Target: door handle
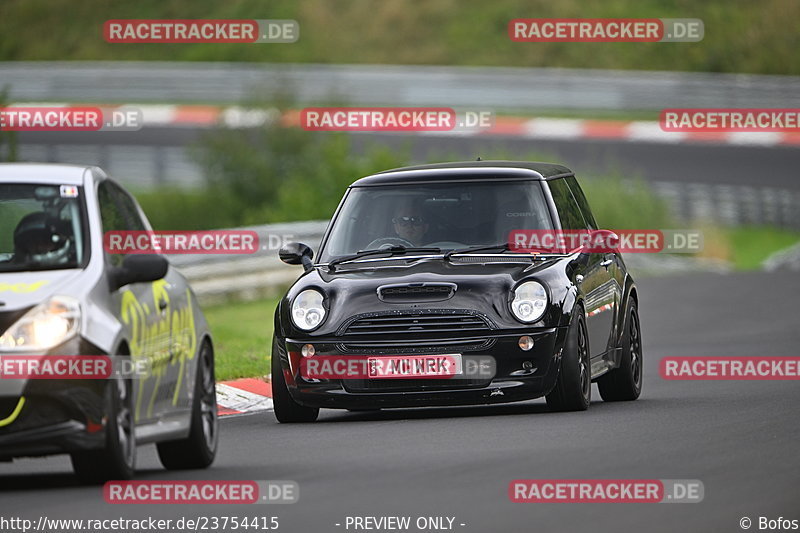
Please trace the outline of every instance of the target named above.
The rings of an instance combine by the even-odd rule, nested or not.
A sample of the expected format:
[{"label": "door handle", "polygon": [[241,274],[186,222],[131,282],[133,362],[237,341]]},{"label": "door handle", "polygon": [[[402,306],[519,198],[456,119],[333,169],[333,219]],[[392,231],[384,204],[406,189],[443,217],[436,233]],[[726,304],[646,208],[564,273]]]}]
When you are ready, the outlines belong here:
[{"label": "door handle", "polygon": [[605,259],[599,264],[607,269],[613,263],[613,259]]},{"label": "door handle", "polygon": [[168,304],[168,302],[165,298],[161,298],[158,302],[158,309],[162,311],[167,308]]}]

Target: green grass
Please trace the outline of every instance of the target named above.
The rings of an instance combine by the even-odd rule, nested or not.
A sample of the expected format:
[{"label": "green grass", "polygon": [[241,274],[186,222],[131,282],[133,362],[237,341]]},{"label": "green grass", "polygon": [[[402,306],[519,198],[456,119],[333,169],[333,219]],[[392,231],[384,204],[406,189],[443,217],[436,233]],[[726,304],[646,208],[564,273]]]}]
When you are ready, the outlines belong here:
[{"label": "green grass", "polygon": [[[207,0],[139,0],[135,2],[110,2],[104,0],[3,0],[0,4],[0,60],[112,60],[219,61],[449,65],[549,67],[800,74],[796,53],[800,46],[800,34],[792,21],[800,20],[800,3],[795,0],[764,0],[757,2],[741,0],[608,0],[601,2],[526,0],[337,0],[233,0],[222,2]],[[300,39],[294,44],[109,44],[102,37],[103,23],[109,19],[238,19],[296,19],[300,26]],[[556,18],[701,18],[705,26],[704,40],[698,43],[515,43],[507,34],[508,23],[515,18]]]},{"label": "green grass", "polygon": [[279,299],[269,299],[245,302],[234,302],[222,305],[209,306],[203,309],[210,326],[215,345],[216,375],[218,381],[247,377],[264,376],[270,373],[271,346],[273,329],[273,315]]},{"label": "green grass", "polygon": [[759,269],[762,263],[769,255],[800,242],[800,232],[767,227],[745,227],[726,230],[730,244],[732,255],[731,260],[737,270],[750,270]]}]

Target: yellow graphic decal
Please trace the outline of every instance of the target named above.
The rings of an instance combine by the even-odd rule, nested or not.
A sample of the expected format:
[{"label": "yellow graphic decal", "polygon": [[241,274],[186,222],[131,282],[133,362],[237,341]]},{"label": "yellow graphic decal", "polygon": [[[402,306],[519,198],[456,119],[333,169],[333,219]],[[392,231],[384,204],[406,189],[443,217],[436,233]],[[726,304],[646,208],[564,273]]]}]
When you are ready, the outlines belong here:
[{"label": "yellow graphic decal", "polygon": [[29,293],[34,292],[40,288],[49,282],[45,280],[31,283],[18,283],[14,284],[4,283],[0,283],[0,292],[5,292],[10,291],[16,293]]},{"label": "yellow graphic decal", "polygon": [[144,386],[148,379],[155,378],[155,384],[147,405],[147,417],[151,416],[156,397],[170,397],[163,390],[159,395],[162,379],[169,367],[179,365],[178,375],[172,400],[173,406],[177,403],[187,359],[193,359],[196,351],[196,331],[192,307],[191,292],[187,289],[187,305],[174,309],[170,304],[169,294],[166,288],[167,283],[164,279],[152,282],[153,310],[159,309],[159,301],[168,304],[164,308],[169,311],[163,315],[152,316],[149,305],[141,303],[131,291],[124,292],[122,296],[121,309],[121,321],[131,329],[130,346],[133,362],[144,359],[149,362],[150,374],[139,380],[139,393],[135,409],[135,419],[139,420],[142,407]]},{"label": "yellow graphic decal", "polygon": [[7,418],[0,420],[0,427],[4,427],[11,424],[16,420],[20,413],[25,403],[25,398],[21,396],[16,407],[14,410]]}]

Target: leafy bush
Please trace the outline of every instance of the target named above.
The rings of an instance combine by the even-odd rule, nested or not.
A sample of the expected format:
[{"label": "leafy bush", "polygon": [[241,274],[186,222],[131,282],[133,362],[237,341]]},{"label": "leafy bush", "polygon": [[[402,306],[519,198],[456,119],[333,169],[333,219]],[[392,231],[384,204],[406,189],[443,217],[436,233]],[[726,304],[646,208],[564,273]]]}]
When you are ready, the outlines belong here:
[{"label": "leafy bush", "polygon": [[669,207],[665,200],[657,196],[648,184],[643,179],[623,179],[617,176],[580,179],[580,184],[586,195],[599,226],[608,229],[663,229],[675,227],[675,223],[669,211]]},{"label": "leafy bush", "polygon": [[354,155],[349,138],[346,134],[315,134],[299,129],[273,124],[254,130],[217,130],[203,137],[194,149],[194,156],[204,170],[207,188],[197,191],[185,191],[173,188],[163,188],[136,194],[155,229],[206,229],[291,221],[329,218],[335,210],[346,187],[356,179],[382,170],[404,165],[408,157],[386,148],[374,145],[366,148],[361,155]]},{"label": "leafy bush", "polygon": [[[205,171],[206,189],[188,191],[172,188],[164,188],[138,194],[138,198],[155,229],[208,229],[291,221],[326,219],[333,214],[346,188],[356,179],[376,172],[409,164],[409,154],[373,144],[355,155],[348,135],[335,133],[316,134],[275,124],[256,130],[219,130],[206,135],[195,148],[194,155]],[[613,176],[584,178],[580,180],[599,223],[603,228],[616,229],[640,228],[655,229],[674,227],[666,202],[656,195],[642,179],[625,180]],[[508,159],[508,154],[496,150],[481,154],[486,159]],[[539,154],[529,154],[524,160],[534,161],[552,159]],[[458,159],[452,156],[435,158],[440,161]]]},{"label": "leafy bush", "polygon": [[[6,161],[8,162],[17,160],[17,143],[16,132],[10,131],[5,131],[0,128],[0,162]],[[0,92],[0,109],[9,104],[8,99],[8,86],[4,86]]]}]

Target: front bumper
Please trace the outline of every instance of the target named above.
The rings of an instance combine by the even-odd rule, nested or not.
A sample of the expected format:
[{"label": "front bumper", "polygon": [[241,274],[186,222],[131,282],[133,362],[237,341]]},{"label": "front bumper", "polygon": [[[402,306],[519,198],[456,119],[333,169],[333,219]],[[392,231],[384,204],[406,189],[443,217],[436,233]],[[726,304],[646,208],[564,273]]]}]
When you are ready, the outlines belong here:
[{"label": "front bumper", "polygon": [[[552,390],[557,380],[560,359],[567,333],[567,327],[494,332],[481,346],[476,347],[469,342],[459,343],[457,339],[449,339],[445,346],[433,342],[422,349],[417,346],[405,352],[401,349],[360,351],[356,354],[344,351],[342,339],[315,339],[289,338],[279,345],[280,358],[290,396],[299,404],[311,407],[356,409],[475,405],[524,401],[544,396]],[[496,372],[494,376],[480,379],[377,379],[339,380],[331,379],[311,380],[301,377],[301,349],[304,344],[314,344],[316,356],[365,356],[445,354],[459,353],[466,357],[494,358]],[[530,335],[534,340],[534,348],[524,352],[517,343],[522,335]],[[469,347],[460,350],[459,345]]]},{"label": "front bumper", "polygon": [[[24,383],[19,394],[0,394],[0,460],[7,460],[16,457],[31,457],[102,448],[105,442],[105,430],[106,406],[105,395],[107,379],[31,379]],[[49,351],[47,355],[106,355],[99,348],[77,337]]]}]

